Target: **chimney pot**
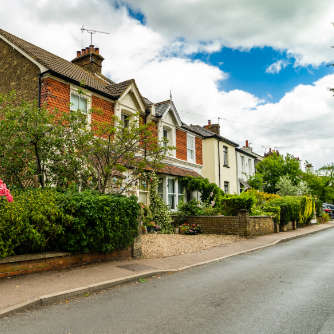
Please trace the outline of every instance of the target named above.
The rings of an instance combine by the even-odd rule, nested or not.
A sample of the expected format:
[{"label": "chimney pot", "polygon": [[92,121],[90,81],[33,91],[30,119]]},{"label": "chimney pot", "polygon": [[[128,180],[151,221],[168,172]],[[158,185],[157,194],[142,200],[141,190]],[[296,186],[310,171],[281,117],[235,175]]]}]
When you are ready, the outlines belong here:
[{"label": "chimney pot", "polygon": [[99,48],[97,46],[95,49],[95,53],[98,54],[99,54]]},{"label": "chimney pot", "polygon": [[80,57],[81,55],[81,51],[77,51],[77,57]]},{"label": "chimney pot", "polygon": [[247,148],[249,147],[249,143],[248,140],[246,140],[245,145],[246,149]]},{"label": "chimney pot", "polygon": [[211,125],[211,120],[208,120],[208,125]]}]

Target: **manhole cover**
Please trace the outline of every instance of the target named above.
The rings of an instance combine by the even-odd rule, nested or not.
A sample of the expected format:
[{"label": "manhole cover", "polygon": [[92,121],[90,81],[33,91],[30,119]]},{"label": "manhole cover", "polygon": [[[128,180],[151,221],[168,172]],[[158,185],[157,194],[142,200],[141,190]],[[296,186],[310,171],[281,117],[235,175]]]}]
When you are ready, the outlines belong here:
[{"label": "manhole cover", "polygon": [[146,271],[155,269],[156,268],[152,267],[146,265],[140,264],[130,264],[126,265],[118,266],[120,268],[135,272],[138,271]]}]

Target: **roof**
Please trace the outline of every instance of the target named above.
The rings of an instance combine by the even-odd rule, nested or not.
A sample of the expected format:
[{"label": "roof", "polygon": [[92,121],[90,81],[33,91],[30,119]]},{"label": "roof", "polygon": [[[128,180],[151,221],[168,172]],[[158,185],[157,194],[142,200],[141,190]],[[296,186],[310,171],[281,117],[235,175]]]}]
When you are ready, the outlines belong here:
[{"label": "roof", "polygon": [[0,29],[0,39],[2,37],[23,51],[35,61],[42,65],[50,71],[61,76],[65,77],[78,83],[79,85],[96,90],[109,96],[112,98],[119,98],[132,82],[134,80],[129,80],[119,83],[115,83],[103,75],[101,74],[94,74],[71,62],[49,52],[43,49],[20,38]]},{"label": "roof", "polygon": [[205,138],[216,138],[230,145],[237,147],[239,146],[238,144],[224,137],[204,128],[204,127],[197,125],[190,125],[190,126],[193,130],[198,132],[199,134]]},{"label": "roof", "polygon": [[155,110],[156,116],[161,117],[162,117],[165,112],[169,109],[171,105],[171,101],[170,100],[166,100],[166,101],[159,102],[155,104]]},{"label": "roof", "polygon": [[247,155],[257,159],[259,156],[259,155],[246,149],[242,148],[236,148],[236,152],[237,151],[239,152]]},{"label": "roof", "polygon": [[165,163],[164,167],[160,168],[157,173],[170,175],[177,176],[185,176],[202,177],[202,176],[193,170],[181,167],[177,167],[172,165],[166,164]]},{"label": "roof", "polygon": [[186,130],[194,133],[202,137],[203,137],[202,133],[200,131],[199,132],[197,128],[192,125],[187,125],[189,124],[182,123],[182,128]]}]

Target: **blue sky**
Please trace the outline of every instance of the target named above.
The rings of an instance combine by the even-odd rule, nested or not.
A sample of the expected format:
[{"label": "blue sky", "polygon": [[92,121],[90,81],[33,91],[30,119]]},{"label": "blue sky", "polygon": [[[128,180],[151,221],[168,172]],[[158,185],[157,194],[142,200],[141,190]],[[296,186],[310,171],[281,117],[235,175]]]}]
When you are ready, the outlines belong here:
[{"label": "blue sky", "polygon": [[[222,80],[218,84],[219,89],[227,92],[233,90],[237,89],[249,92],[265,102],[277,102],[288,92],[298,85],[302,84],[307,85],[311,84],[326,75],[333,73],[334,68],[328,64],[322,64],[318,66],[295,66],[296,59],[292,56],[287,54],[286,50],[278,50],[268,47],[255,47],[245,50],[233,48],[223,47],[217,52],[202,52],[194,53],[188,56],[193,61],[199,60],[210,65],[217,67],[228,75],[227,79]],[[143,25],[147,25],[147,20],[144,14],[139,10],[137,10],[125,2],[121,3],[127,8],[129,16],[137,20]],[[265,70],[275,62],[282,60],[288,64],[278,73],[269,73]]]}]

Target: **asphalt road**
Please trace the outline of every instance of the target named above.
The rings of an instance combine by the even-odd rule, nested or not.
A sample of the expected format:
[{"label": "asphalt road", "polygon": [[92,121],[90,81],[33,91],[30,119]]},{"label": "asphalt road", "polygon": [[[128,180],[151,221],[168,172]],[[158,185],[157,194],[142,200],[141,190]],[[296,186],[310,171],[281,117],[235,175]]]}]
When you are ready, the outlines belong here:
[{"label": "asphalt road", "polygon": [[82,297],[66,302],[20,313],[0,320],[0,333],[31,334],[72,334],[111,333],[115,334],[132,333],[138,334],[183,333],[199,334],[210,333],[258,334],[265,333],[293,334],[334,333],[334,228],[256,252],[231,258],[224,261],[177,273],[117,287],[88,297]]}]

